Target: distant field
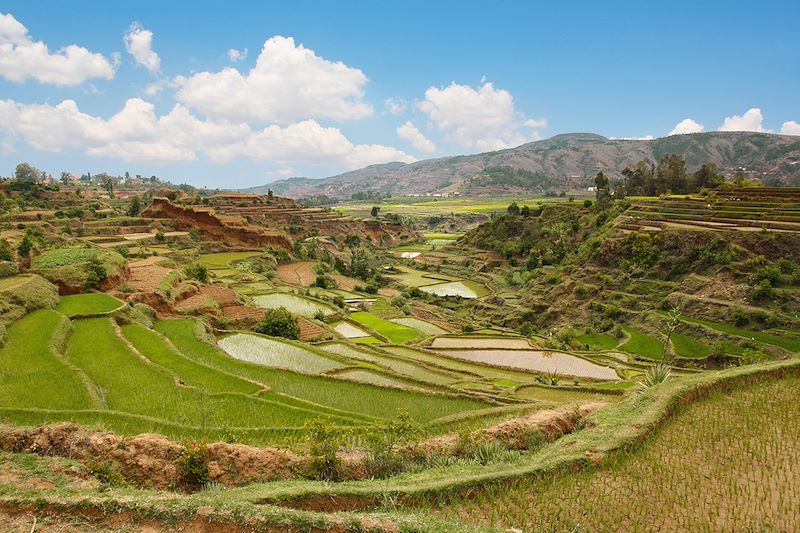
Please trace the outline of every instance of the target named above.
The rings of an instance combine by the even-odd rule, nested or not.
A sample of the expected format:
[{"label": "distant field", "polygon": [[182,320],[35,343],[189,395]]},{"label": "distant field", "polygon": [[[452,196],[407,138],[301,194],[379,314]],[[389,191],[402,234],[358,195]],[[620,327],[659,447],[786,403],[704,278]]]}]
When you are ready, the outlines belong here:
[{"label": "distant field", "polygon": [[502,196],[490,198],[475,198],[463,197],[443,198],[421,197],[398,197],[385,199],[379,202],[348,202],[337,205],[334,209],[342,213],[360,216],[369,216],[372,206],[380,206],[382,215],[392,213],[405,214],[428,215],[455,213],[489,213],[506,209],[510,203],[516,202],[520,205],[528,205],[532,207],[544,203],[555,203],[568,202],[566,198],[525,197]]},{"label": "distant field", "polygon": [[319,311],[327,316],[336,312],[335,309],[327,305],[297,295],[282,293],[273,293],[264,295],[254,296],[253,301],[256,307],[267,309],[272,309],[282,307],[295,314],[303,316],[307,318],[313,318]]}]

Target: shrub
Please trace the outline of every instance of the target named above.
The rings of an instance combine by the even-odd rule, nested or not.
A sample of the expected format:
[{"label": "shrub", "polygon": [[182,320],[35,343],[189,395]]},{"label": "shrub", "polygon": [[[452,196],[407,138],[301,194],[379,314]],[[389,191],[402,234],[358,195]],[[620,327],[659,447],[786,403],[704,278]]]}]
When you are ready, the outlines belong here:
[{"label": "shrub", "polygon": [[12,249],[9,243],[6,239],[0,239],[0,260],[5,261],[12,261],[14,258]]},{"label": "shrub", "polygon": [[108,275],[105,267],[101,261],[95,257],[92,257],[87,263],[86,268],[87,276],[84,284],[84,288],[89,290],[97,288],[106,280]]},{"label": "shrub", "polygon": [[648,370],[640,384],[640,388],[643,390],[664,382],[670,377],[671,371],[668,367],[662,364],[658,364]]},{"label": "shrub", "polygon": [[194,279],[203,283],[207,283],[209,278],[208,270],[206,266],[199,263],[194,263],[187,266],[184,269],[185,274],[190,278]]},{"label": "shrub", "polygon": [[754,301],[761,301],[767,299],[772,298],[774,294],[774,290],[770,279],[762,279],[758,284],[751,289],[750,296]]},{"label": "shrub", "polygon": [[316,418],[306,425],[308,432],[309,455],[311,456],[311,478],[328,481],[339,481],[341,477],[341,460],[337,454],[344,442],[345,435],[340,428],[320,418]]},{"label": "shrub", "polygon": [[182,481],[189,489],[197,489],[201,488],[210,481],[208,466],[208,452],[206,446],[201,443],[193,442],[184,446],[184,450],[179,458],[179,463]]},{"label": "shrub", "polygon": [[297,318],[284,307],[275,308],[267,311],[264,318],[253,327],[253,331],[266,335],[291,339],[298,339],[300,332]]}]

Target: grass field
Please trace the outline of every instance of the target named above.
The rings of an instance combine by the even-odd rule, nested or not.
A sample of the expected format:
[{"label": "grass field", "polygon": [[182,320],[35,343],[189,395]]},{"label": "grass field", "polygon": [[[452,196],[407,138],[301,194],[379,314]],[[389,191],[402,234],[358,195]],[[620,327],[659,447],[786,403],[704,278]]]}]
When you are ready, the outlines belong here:
[{"label": "grass field", "polygon": [[467,280],[442,283],[438,283],[433,285],[420,286],[420,290],[438,296],[458,296],[463,298],[472,299],[484,296],[489,293],[484,287],[477,283]]},{"label": "grass field", "polygon": [[624,351],[647,359],[660,360],[664,359],[664,347],[660,340],[644,333],[634,328],[627,326],[623,328],[630,338],[618,348]]},{"label": "grass field", "polygon": [[619,340],[612,335],[604,334],[587,334],[578,336],[578,340],[582,343],[588,346],[590,350],[610,350],[614,348],[619,344]]},{"label": "grass field", "polygon": [[673,334],[670,339],[676,355],[683,358],[702,359],[708,356],[711,351],[708,346],[688,336],[677,334]]},{"label": "grass field", "polygon": [[63,359],[56,351],[55,344],[67,334],[67,320],[59,313],[48,310],[41,310],[33,313],[13,324],[8,330],[5,344],[0,352],[0,406],[7,407],[53,409],[88,409],[93,407],[93,403],[86,387],[79,376]]},{"label": "grass field", "polygon": [[404,344],[413,340],[420,336],[420,332],[414,329],[382,319],[371,313],[362,311],[351,314],[351,318],[364,325],[372,329],[389,340],[392,344]]},{"label": "grass field", "polygon": [[227,268],[232,262],[241,260],[260,255],[262,255],[262,252],[254,251],[249,252],[227,252],[204,254],[200,256],[200,262],[205,265],[210,269],[220,269]]},{"label": "grass field", "polygon": [[70,317],[85,315],[93,315],[107,313],[118,309],[124,305],[123,302],[109,295],[102,293],[90,293],[86,294],[80,294],[62,297],[56,309],[60,312]]},{"label": "grass field", "polygon": [[681,318],[685,322],[699,324],[724,333],[757,341],[763,343],[777,346],[793,352],[800,352],[800,338],[791,338],[772,335],[758,331],[754,331],[718,323],[708,321],[683,315]]},{"label": "grass field", "polygon": [[800,389],[800,377],[788,377],[783,379],[742,386],[727,394],[721,392],[687,407],[639,449],[616,455],[603,465],[576,473],[515,480],[506,484],[472,489],[465,495],[446,497],[422,506],[427,511],[461,519],[468,523],[531,531],[793,531],[800,520],[800,466],[796,460],[796,445],[800,440],[800,404],[796,400],[796,391]]},{"label": "grass field", "polygon": [[78,321],[74,325],[74,331],[67,345],[67,357],[85,372],[94,383],[104,392],[104,399],[109,409],[137,415],[143,415],[181,424],[204,427],[243,427],[302,426],[305,421],[314,417],[316,413],[293,409],[283,405],[281,409],[269,409],[267,401],[238,394],[208,394],[202,391],[178,386],[174,376],[164,371],[162,367],[147,363],[131,352],[115,333],[110,319],[98,318]]}]

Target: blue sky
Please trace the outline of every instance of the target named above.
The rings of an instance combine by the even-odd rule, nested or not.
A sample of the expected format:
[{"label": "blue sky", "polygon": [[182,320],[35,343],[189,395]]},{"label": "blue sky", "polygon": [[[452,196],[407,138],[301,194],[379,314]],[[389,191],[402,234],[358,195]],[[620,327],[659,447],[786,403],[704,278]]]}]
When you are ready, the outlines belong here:
[{"label": "blue sky", "polygon": [[27,161],[55,175],[61,170],[142,174],[207,186],[244,187],[296,175],[322,177],[386,160],[413,160],[498,149],[566,132],[593,132],[612,137],[641,137],[730,129],[800,134],[800,3],[796,2],[584,2],[299,2],[173,2],[5,1],[0,7],[0,173],[8,176],[19,161]]}]

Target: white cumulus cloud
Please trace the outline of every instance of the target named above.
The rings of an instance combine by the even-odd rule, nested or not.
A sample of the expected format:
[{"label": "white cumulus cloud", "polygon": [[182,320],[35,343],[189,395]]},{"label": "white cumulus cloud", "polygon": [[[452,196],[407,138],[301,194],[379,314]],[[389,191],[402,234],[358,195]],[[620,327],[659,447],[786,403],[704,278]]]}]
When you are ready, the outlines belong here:
[{"label": "white cumulus cloud", "polygon": [[786,135],[800,135],[800,124],[796,121],[788,121],[783,123],[780,133]]},{"label": "white cumulus cloud", "polygon": [[308,118],[326,118],[338,121],[368,117],[374,112],[370,104],[363,102],[364,90],[367,78],[361,70],[350,67],[341,62],[333,62],[317,56],[314,51],[296,44],[293,38],[275,36],[266,41],[252,70],[244,74],[230,67],[217,72],[201,72],[188,77],[177,77],[176,81],[180,88],[176,97],[181,102],[216,120],[250,122],[254,121],[285,124]]},{"label": "white cumulus cloud", "polygon": [[75,86],[91,78],[113,79],[118,62],[114,57],[110,60],[101,54],[91,52],[85,48],[73,44],[66,46],[51,54],[46,43],[39,41],[33,41],[29,36],[27,28],[12,15],[0,13],[0,73],[5,79],[15,82],[23,82],[28,79],[34,79],[42,83],[64,86]]},{"label": "white cumulus cloud", "polygon": [[537,132],[522,134],[520,127],[541,128],[546,126],[546,119],[533,120],[525,118],[522,114],[515,111],[513,97],[508,91],[495,88],[492,83],[487,82],[477,89],[467,85],[461,85],[454,82],[444,88],[430,87],[425,94],[425,99],[418,103],[418,108],[428,116],[432,122],[445,132],[448,140],[464,148],[475,148],[484,151],[508,148],[542,138]]},{"label": "white cumulus cloud", "polygon": [[133,22],[124,37],[124,40],[127,52],[133,57],[137,65],[143,66],[152,73],[157,73],[160,69],[160,57],[152,48],[153,36],[153,32],[144,28],[137,22]]},{"label": "white cumulus cloud", "polygon": [[243,50],[229,49],[227,53],[230,60],[234,62],[240,61],[246,59],[248,53],[248,49],[244,48]]},{"label": "white cumulus cloud", "polygon": [[740,116],[734,115],[725,118],[722,126],[720,126],[719,131],[740,131],[763,132],[769,132],[763,126],[763,115],[760,108],[751,108]]},{"label": "white cumulus cloud", "polygon": [[685,118],[680,122],[672,129],[668,135],[670,135],[700,133],[704,131],[704,126],[690,118]]},{"label": "white cumulus cloud", "polygon": [[405,140],[418,150],[425,152],[434,152],[436,149],[436,145],[423,134],[410,120],[395,129],[399,138]]},{"label": "white cumulus cloud", "polygon": [[312,164],[330,168],[353,169],[372,164],[393,161],[414,162],[415,158],[397,149],[381,145],[355,145],[338,128],[322,126],[312,119],[285,126],[271,125],[256,131],[244,123],[216,122],[194,116],[186,106],[177,103],[167,115],[158,116],[152,103],[136,98],[127,100],[122,110],[107,119],[81,112],[74,100],[65,100],[55,106],[48,104],[23,104],[10,100],[0,100],[0,129],[13,139],[20,138],[37,150],[56,152],[79,150],[90,156],[104,156],[134,162],[151,162],[164,163],[196,160],[201,155],[220,163],[239,157],[270,161],[285,168],[300,164]]}]

